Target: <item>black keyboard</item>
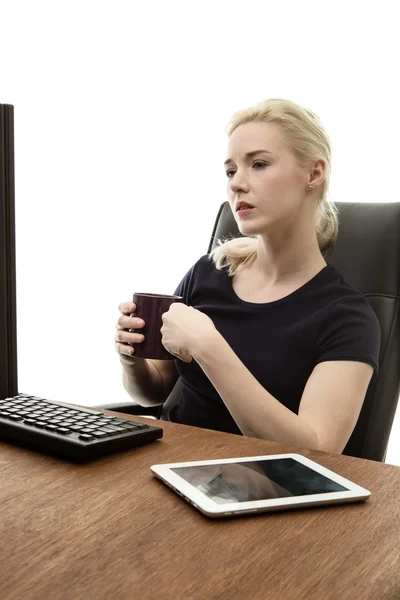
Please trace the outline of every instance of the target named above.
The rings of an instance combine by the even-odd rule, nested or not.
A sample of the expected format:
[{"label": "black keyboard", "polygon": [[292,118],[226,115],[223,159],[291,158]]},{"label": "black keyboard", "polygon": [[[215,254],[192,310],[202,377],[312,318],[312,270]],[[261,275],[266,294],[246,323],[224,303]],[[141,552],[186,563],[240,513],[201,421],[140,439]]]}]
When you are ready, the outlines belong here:
[{"label": "black keyboard", "polygon": [[115,452],[125,450],[144,443],[150,442],[162,437],[164,431],[158,427],[107,415],[102,412],[75,407],[71,405],[26,394],[18,394],[17,396],[0,400],[0,439],[16,444],[58,455],[76,462],[89,460]]}]

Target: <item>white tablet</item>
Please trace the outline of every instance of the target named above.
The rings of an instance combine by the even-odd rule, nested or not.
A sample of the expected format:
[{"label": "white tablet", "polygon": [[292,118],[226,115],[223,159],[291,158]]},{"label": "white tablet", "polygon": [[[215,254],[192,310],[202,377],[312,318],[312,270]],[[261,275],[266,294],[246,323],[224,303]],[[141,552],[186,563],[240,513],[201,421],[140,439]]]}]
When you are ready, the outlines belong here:
[{"label": "white tablet", "polygon": [[272,455],[153,465],[150,471],[196,508],[209,517],[226,517],[250,513],[307,507],[317,505],[343,503],[365,500],[370,496],[370,492],[315,462],[299,454]]}]

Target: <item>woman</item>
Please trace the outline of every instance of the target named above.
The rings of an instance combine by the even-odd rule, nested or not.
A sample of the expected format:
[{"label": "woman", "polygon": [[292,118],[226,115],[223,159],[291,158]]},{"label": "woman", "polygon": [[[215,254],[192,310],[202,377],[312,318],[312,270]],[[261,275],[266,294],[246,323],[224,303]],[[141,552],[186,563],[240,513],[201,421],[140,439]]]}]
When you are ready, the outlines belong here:
[{"label": "woman", "polygon": [[240,231],[246,237],[220,242],[210,256],[204,256],[191,268],[174,293],[184,297],[184,304],[176,303],[163,315],[162,344],[178,359],[165,361],[135,359],[129,343],[140,343],[141,335],[126,330],[143,326],[138,316],[128,317],[136,307],[129,303],[121,303],[115,339],[123,368],[124,387],[134,399],[146,406],[164,401],[180,375],[183,383],[182,401],[168,414],[171,421],[276,441],[287,444],[338,453],[342,452],[356,424],[371,378],[377,374],[380,339],[380,323],[363,295],[350,287],[325,259],[334,246],[338,225],[334,207],[327,201],[331,156],[328,137],[318,117],[311,111],[286,100],[271,99],[234,114],[228,128],[228,151],[225,163],[228,199]]}]

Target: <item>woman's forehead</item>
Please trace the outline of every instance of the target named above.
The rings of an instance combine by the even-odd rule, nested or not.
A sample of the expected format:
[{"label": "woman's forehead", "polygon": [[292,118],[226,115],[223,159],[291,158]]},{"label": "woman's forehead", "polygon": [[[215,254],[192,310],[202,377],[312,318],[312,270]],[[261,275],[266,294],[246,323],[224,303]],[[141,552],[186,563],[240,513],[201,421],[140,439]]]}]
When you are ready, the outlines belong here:
[{"label": "woman's forehead", "polygon": [[232,154],[236,154],[240,157],[245,154],[257,150],[265,150],[274,153],[281,151],[284,143],[281,133],[276,125],[265,123],[256,123],[248,123],[238,126],[229,138],[227,148],[228,154],[228,158],[234,158]]}]

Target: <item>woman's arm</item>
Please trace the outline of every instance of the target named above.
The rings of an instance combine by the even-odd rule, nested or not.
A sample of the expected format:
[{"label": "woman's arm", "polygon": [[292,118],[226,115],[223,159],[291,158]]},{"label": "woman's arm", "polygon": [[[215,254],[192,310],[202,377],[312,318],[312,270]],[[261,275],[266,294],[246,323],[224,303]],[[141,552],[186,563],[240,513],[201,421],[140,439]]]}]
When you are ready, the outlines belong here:
[{"label": "woman's arm", "polygon": [[161,404],[165,401],[172,390],[179,376],[175,364],[175,360],[138,359],[134,364],[126,362],[122,356],[120,359],[123,367],[122,378],[124,388],[133,399],[142,406],[147,407]]},{"label": "woman's arm", "polygon": [[304,390],[301,400],[298,415],[284,406],[261,385],[240,360],[220,333],[216,329],[212,336],[208,337],[207,344],[201,344],[192,351],[192,355],[216,389],[243,434],[248,436],[272,440],[287,444],[338,453],[342,452],[356,424],[373,371],[369,364],[355,361],[327,361],[317,365],[310,376]]}]

